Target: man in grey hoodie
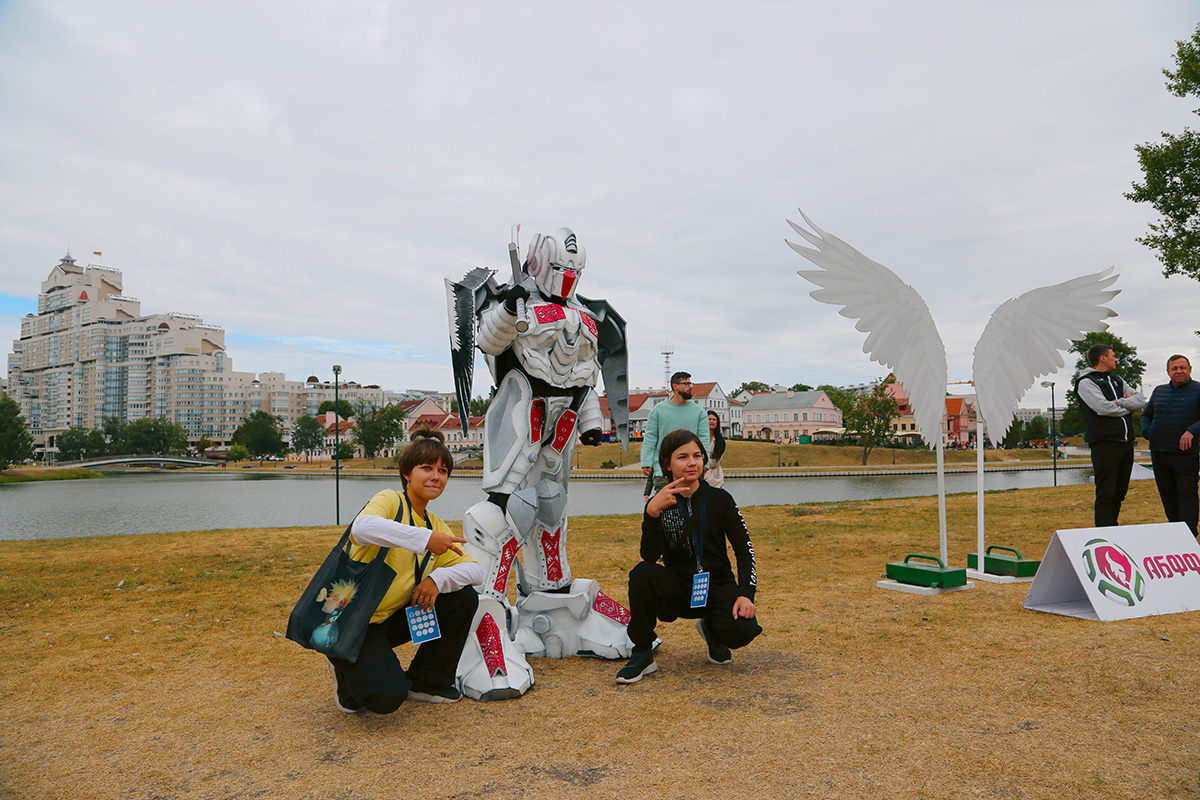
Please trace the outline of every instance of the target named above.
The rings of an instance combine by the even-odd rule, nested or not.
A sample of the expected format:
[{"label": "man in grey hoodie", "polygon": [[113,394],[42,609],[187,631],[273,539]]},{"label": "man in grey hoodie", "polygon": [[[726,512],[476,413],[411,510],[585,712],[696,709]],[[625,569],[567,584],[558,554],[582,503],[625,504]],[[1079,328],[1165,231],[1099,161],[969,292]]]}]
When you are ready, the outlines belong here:
[{"label": "man in grey hoodie", "polygon": [[1074,387],[1085,422],[1085,439],[1089,446],[1094,472],[1095,489],[1094,522],[1096,527],[1117,526],[1121,505],[1127,492],[1134,456],[1134,436],[1131,413],[1145,407],[1146,401],[1139,391],[1134,391],[1118,376],[1111,373],[1119,361],[1112,348],[1103,344],[1096,344],[1087,351],[1089,367],[1076,378]]}]

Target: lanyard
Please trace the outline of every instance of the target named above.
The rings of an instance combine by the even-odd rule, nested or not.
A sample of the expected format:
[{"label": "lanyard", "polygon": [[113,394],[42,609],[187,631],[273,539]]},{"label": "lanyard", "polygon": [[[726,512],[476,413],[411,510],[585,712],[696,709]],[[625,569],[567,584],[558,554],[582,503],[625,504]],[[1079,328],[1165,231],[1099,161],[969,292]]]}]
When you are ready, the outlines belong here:
[{"label": "lanyard", "polygon": [[[426,552],[423,559],[418,564],[416,554],[414,554],[415,578],[414,585],[419,584],[422,579],[422,575],[429,561],[433,554],[430,552]],[[413,516],[411,503],[405,490],[403,495],[405,504],[409,512],[410,521]],[[423,515],[426,528],[432,531],[433,527],[426,510]]]},{"label": "lanyard", "polygon": [[[704,536],[704,524],[706,508],[706,502],[700,502],[699,507],[698,522],[695,532],[689,536],[693,544],[696,563],[696,573],[704,572],[701,558]],[[691,500],[690,498],[685,498],[689,503],[679,503],[679,508],[684,521],[684,527],[687,528],[691,519],[691,515],[687,507]]]}]

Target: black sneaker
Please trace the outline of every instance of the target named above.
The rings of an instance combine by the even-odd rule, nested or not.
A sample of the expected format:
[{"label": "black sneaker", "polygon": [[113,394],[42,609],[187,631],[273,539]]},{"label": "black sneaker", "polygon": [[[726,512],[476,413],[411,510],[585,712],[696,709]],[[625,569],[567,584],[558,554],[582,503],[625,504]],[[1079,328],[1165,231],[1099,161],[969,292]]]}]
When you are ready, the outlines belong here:
[{"label": "black sneaker", "polygon": [[415,701],[431,703],[456,703],[462,699],[462,693],[454,687],[442,688],[436,688],[415,684],[409,690],[407,699]]},{"label": "black sneaker", "polygon": [[357,713],[363,710],[361,706],[355,701],[345,698],[341,690],[341,684],[333,664],[329,663],[329,668],[334,680],[334,695],[335,707],[340,711],[347,713]]},{"label": "black sneaker", "polygon": [[634,650],[626,666],[619,671],[616,677],[616,682],[622,684],[631,684],[640,681],[643,676],[657,671],[657,665],[652,651],[640,651]]},{"label": "black sneaker", "polygon": [[707,645],[707,658],[710,663],[720,665],[729,664],[732,660],[732,654],[730,648],[724,646],[717,643],[715,637],[711,637],[707,631],[707,626],[702,618],[697,621],[697,629]]}]

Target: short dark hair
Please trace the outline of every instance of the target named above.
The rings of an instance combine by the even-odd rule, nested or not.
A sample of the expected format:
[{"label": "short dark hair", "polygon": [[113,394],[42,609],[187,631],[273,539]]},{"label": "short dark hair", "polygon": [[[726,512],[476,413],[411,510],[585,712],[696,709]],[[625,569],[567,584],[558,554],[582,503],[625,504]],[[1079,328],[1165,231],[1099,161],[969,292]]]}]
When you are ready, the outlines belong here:
[{"label": "short dark hair", "polygon": [[670,383],[672,386],[677,384],[692,377],[690,374],[684,371],[677,371],[670,377]]},{"label": "short dark hair", "polygon": [[1099,363],[1100,358],[1113,350],[1112,346],[1105,344],[1097,344],[1090,347],[1087,353],[1087,357],[1089,366],[1094,367]]},{"label": "short dark hair", "polygon": [[678,429],[670,432],[662,439],[659,450],[659,463],[664,477],[672,476],[669,466],[673,453],[681,447],[693,442],[699,446],[702,456],[706,464],[708,459],[707,451],[703,443],[694,431],[686,429]]},{"label": "short dark hair", "polygon": [[1168,370],[1171,362],[1182,359],[1186,361],[1190,368],[1190,360],[1185,356],[1181,354],[1176,354],[1170,356],[1167,360],[1167,366]]},{"label": "short dark hair", "polygon": [[423,428],[412,431],[412,443],[403,450],[397,460],[403,489],[407,488],[407,476],[415,467],[426,464],[440,464],[446,467],[448,476],[452,473],[454,465],[453,456],[444,443],[444,436],[441,432],[427,428]]}]

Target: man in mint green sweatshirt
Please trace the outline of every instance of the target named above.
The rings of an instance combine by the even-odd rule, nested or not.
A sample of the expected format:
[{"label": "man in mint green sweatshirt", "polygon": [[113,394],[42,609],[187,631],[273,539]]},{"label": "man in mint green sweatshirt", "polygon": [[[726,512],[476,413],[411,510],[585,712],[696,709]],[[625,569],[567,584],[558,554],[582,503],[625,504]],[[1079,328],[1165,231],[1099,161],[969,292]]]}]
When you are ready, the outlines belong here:
[{"label": "man in mint green sweatshirt", "polygon": [[707,447],[711,447],[706,411],[692,401],[692,382],[690,373],[680,371],[673,374],[670,379],[672,395],[668,401],[659,403],[652,408],[648,417],[641,449],[641,462],[643,474],[648,478],[644,493],[646,500],[668,482],[662,475],[657,451],[659,443],[667,433],[679,429],[692,430]]}]

